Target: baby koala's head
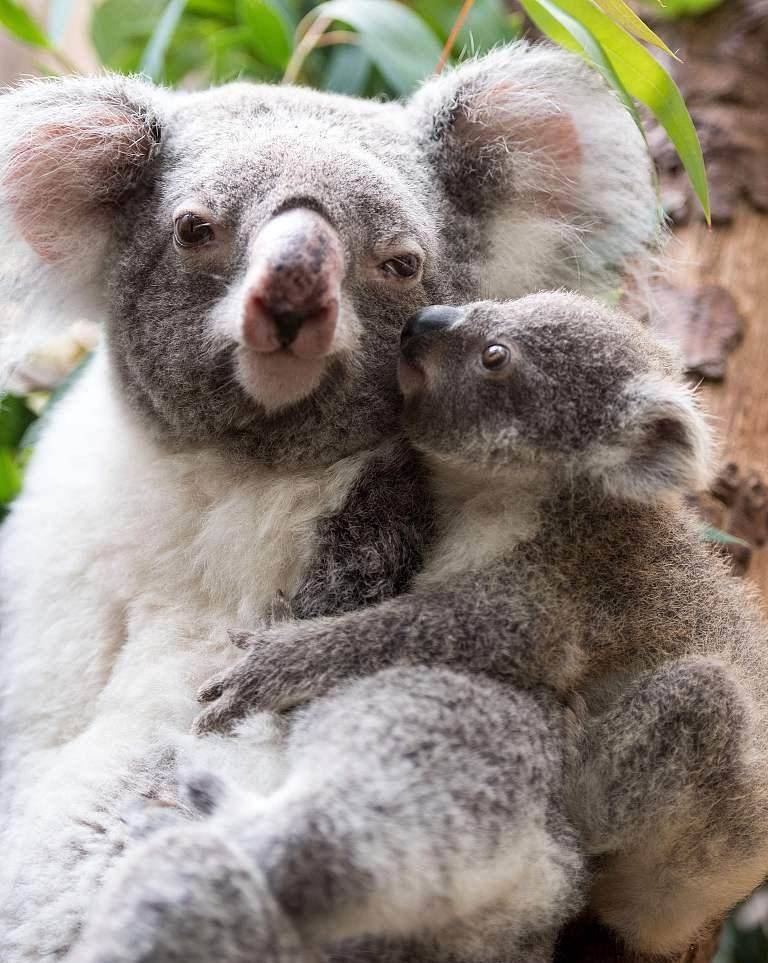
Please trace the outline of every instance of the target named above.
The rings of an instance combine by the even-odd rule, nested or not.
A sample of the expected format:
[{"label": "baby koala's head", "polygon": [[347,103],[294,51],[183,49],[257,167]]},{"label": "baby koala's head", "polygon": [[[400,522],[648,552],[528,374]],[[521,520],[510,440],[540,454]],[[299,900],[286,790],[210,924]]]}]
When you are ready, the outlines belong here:
[{"label": "baby koala's head", "polygon": [[411,439],[418,449],[454,467],[499,471],[537,465],[548,477],[570,483],[588,479],[601,482],[607,494],[650,502],[672,493],[697,489],[707,481],[711,444],[707,425],[689,389],[682,382],[674,355],[635,321],[592,300],[566,293],[542,293],[507,302],[480,302],[462,307],[433,306],[417,313],[403,329],[399,375],[405,399],[405,419]]}]

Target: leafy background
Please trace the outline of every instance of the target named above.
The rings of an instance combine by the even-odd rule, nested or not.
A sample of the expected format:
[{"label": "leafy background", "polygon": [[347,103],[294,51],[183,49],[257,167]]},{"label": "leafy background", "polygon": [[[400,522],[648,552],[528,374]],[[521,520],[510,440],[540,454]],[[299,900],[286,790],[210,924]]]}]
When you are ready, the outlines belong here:
[{"label": "leafy background", "polygon": [[[667,132],[681,158],[706,216],[709,212],[706,177],[699,143],[683,100],[663,64],[673,54],[623,0],[397,0],[102,0],[90,9],[89,40],[97,60],[104,68],[123,73],[139,72],[161,83],[192,88],[243,78],[256,81],[301,83],[344,94],[382,98],[406,96],[444,61],[455,62],[519,37],[531,25],[559,44],[580,54],[605,76],[639,122],[638,106],[651,112]],[[86,362],[94,336],[86,329],[44,349],[17,378],[14,392],[0,398],[0,519],[22,486],[24,466],[40,429],[39,416],[49,410]],[[61,44],[77,0],[50,0],[44,23],[18,0],[0,0],[0,28],[39,53],[39,72],[78,72],[78,66]],[[754,912],[754,900],[729,920],[715,963],[768,963],[768,941],[760,921],[768,915]],[[662,8],[650,0],[655,17],[697,16],[723,0],[664,0]]]}]

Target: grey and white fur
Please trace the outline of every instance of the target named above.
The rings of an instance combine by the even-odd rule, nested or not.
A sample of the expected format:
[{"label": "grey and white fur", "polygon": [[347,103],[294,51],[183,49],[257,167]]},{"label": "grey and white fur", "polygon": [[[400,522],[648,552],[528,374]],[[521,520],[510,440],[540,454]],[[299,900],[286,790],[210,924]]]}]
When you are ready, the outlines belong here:
[{"label": "grey and white fur", "polygon": [[[68,951],[107,872],[134,837],[124,813],[141,795],[156,793],[155,759],[213,769],[243,790],[266,796],[285,779],[282,734],[263,715],[242,724],[233,738],[189,736],[198,685],[234,661],[226,630],[251,628],[265,618],[277,591],[304,599],[302,615],[347,611],[402,590],[418,567],[433,524],[422,476],[399,436],[400,402],[393,365],[404,319],[426,304],[508,296],[562,284],[600,293],[647,259],[659,231],[645,146],[624,108],[580,60],[550,48],[517,45],[428,82],[406,104],[371,103],[298,89],[237,84],[201,93],[167,92],[139,80],[109,77],[50,80],[27,84],[0,97],[1,363],[6,370],[40,333],[82,310],[105,317],[106,343],[76,386],[53,411],[27,471],[25,489],[4,526],[0,556],[3,865],[0,869],[0,946],[6,962],[60,960]],[[313,595],[346,560],[349,543],[360,546],[361,592],[350,594],[345,577],[323,610]],[[380,517],[417,519],[380,545]],[[165,766],[160,797],[174,794]]]},{"label": "grey and white fur", "polygon": [[[312,793],[323,797],[327,821],[311,827],[316,840],[344,825],[350,862],[395,883],[418,908],[420,925],[430,926],[432,904],[414,899],[398,851],[406,832],[389,841],[365,800],[398,782],[397,744],[412,753],[394,721],[409,703],[414,667],[441,665],[447,691],[492,679],[506,687],[453,705],[441,728],[427,731],[430,750],[456,754],[454,771],[432,773],[426,758],[423,784],[442,794],[442,821],[426,807],[415,839],[462,852],[445,825],[460,826],[466,848],[473,831],[461,822],[469,781],[496,815],[517,798],[517,777],[493,786],[464,754],[470,731],[491,713],[509,711],[505,698],[521,699],[547,686],[574,711],[565,795],[559,798],[594,866],[590,908],[634,950],[663,955],[678,952],[761,881],[768,869],[767,804],[768,631],[748,589],[701,538],[700,523],[683,505],[683,495],[706,481],[711,444],[706,422],[678,375],[673,356],[635,322],[576,295],[538,294],[508,303],[481,302],[464,308],[440,307],[421,312],[404,331],[401,366],[408,436],[429,464],[438,511],[438,534],[411,592],[341,617],[282,624],[238,641],[252,647],[246,656],[202,689],[202,699],[215,702],[196,723],[200,732],[225,726],[252,709],[280,710],[331,693],[306,712],[317,740],[305,757],[295,758],[282,800],[286,813],[310,759],[334,754],[321,719],[336,712],[333,690],[348,685],[339,700],[362,733],[349,755],[337,744],[338,767],[328,765]],[[399,737],[393,748],[379,733],[377,686],[394,683],[387,722]],[[526,740],[495,743],[483,736],[487,747],[496,746],[496,770],[504,771],[505,751],[526,760]],[[300,805],[284,832],[294,845],[308,838]],[[300,874],[292,863],[295,905],[303,908]],[[248,843],[255,865],[270,865],[256,841]],[[391,925],[383,896],[379,927]],[[526,842],[512,819],[517,847]],[[514,919],[515,892],[505,918]],[[430,893],[421,879],[416,892]]]}]

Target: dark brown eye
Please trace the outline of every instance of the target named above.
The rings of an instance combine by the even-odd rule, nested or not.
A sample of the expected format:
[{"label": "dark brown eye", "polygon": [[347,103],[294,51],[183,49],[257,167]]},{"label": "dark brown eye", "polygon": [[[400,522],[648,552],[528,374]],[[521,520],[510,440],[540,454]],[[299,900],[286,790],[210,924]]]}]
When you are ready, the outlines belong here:
[{"label": "dark brown eye", "polygon": [[188,212],[177,217],[174,222],[174,241],[179,247],[186,248],[205,244],[214,238],[214,232],[212,227],[203,216]]},{"label": "dark brown eye", "polygon": [[494,371],[500,370],[509,363],[511,356],[510,350],[505,346],[501,344],[489,344],[484,350],[482,354],[482,364],[487,370]]},{"label": "dark brown eye", "polygon": [[381,269],[387,274],[398,278],[407,279],[413,278],[418,274],[420,266],[419,258],[414,254],[404,254],[389,259],[381,265]]}]

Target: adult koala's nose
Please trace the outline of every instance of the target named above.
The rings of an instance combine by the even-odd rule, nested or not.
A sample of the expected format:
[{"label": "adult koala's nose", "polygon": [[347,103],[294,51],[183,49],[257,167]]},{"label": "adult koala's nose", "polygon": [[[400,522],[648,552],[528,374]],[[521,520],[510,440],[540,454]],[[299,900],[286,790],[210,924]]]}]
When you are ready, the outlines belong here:
[{"label": "adult koala's nose", "polygon": [[433,305],[422,309],[412,316],[406,323],[401,334],[401,347],[405,349],[416,340],[426,335],[450,328],[462,317],[462,310],[456,307],[445,305]]},{"label": "adult koala's nose", "polygon": [[242,335],[248,347],[258,353],[271,353],[286,348],[300,358],[322,357],[331,350],[338,320],[342,281],[345,271],[343,246],[337,232],[321,214],[307,208],[295,208],[278,215],[265,225],[254,240],[252,265],[249,270],[243,316]]}]

